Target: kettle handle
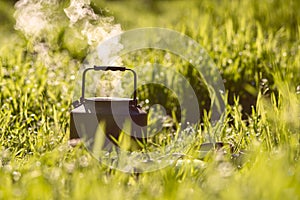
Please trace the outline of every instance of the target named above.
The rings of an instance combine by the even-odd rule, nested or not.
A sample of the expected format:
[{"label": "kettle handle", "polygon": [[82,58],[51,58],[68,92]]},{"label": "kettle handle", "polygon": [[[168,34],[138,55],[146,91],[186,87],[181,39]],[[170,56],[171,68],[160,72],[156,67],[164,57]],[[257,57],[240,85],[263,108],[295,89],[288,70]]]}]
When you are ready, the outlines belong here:
[{"label": "kettle handle", "polygon": [[131,71],[133,73],[134,77],[134,91],[133,96],[134,94],[133,100],[136,107],[137,103],[137,96],[136,92],[137,86],[137,76],[135,71],[131,69],[125,67],[113,66],[95,66],[92,68],[87,68],[83,71],[82,84],[82,94],[80,98],[80,102],[82,103],[84,102],[85,94],[85,81],[86,73],[91,70],[98,71]]}]

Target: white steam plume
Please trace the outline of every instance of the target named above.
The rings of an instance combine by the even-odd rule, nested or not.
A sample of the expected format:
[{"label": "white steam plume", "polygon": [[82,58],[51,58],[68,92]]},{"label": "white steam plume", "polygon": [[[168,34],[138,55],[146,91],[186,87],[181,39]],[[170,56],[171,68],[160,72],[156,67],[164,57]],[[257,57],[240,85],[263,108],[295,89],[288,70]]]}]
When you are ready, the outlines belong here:
[{"label": "white steam plume", "polygon": [[[65,67],[65,57],[70,56],[66,51],[58,53],[59,45],[55,41],[60,33],[60,30],[67,29],[76,30],[75,32],[80,34],[81,40],[85,40],[89,48],[93,49],[102,41],[107,38],[115,35],[121,33],[121,25],[113,23],[113,17],[105,17],[96,14],[90,5],[90,0],[70,0],[69,5],[64,4],[59,0],[19,0],[15,5],[16,10],[14,16],[16,20],[15,29],[21,31],[29,41],[30,41],[37,60],[49,68],[49,75],[55,77],[54,71],[61,67]],[[109,54],[112,52],[106,52],[105,49],[100,49],[95,59],[100,59],[104,65],[116,65],[120,64],[120,59],[115,62],[119,63],[109,63]],[[105,79],[113,84],[111,88],[115,88],[114,85],[119,86],[119,77],[115,73],[112,77],[108,75]],[[113,48],[114,52],[118,52],[123,46],[117,41]],[[74,61],[73,66],[71,62],[69,66],[74,67],[76,62]],[[65,37],[69,37],[67,34]]]},{"label": "white steam plume", "polygon": [[73,24],[82,19],[84,19],[89,18],[94,20],[98,20],[99,18],[89,6],[90,2],[89,0],[72,0],[69,7],[64,9],[64,10],[66,14],[70,20],[71,23]]},{"label": "white steam plume", "polygon": [[93,9],[90,6],[90,0],[71,0],[70,6],[64,9],[65,14],[69,18],[70,22],[70,26],[76,26],[76,24],[80,24],[81,28],[81,34],[86,37],[89,45],[99,44],[103,39],[113,36],[117,34],[121,33],[121,26],[118,24],[113,24],[113,17],[101,17],[94,13]]},{"label": "white steam plume", "polygon": [[49,9],[49,7],[53,8],[56,4],[57,5],[55,0],[51,1],[46,1],[26,0],[19,0],[15,5],[16,11],[14,17],[15,15],[16,22],[15,29],[19,30],[23,32],[27,38],[35,37],[41,35],[43,30],[52,28],[53,24],[51,20],[51,11],[47,9],[48,8],[43,5],[47,4]]}]

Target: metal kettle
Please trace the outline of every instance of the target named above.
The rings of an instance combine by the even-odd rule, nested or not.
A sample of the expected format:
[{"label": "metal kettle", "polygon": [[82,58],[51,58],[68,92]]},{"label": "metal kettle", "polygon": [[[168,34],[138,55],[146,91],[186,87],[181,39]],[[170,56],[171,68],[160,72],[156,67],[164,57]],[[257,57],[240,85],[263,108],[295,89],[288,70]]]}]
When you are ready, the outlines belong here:
[{"label": "metal kettle", "polygon": [[[73,103],[74,108],[71,112],[70,117],[70,139],[84,138],[84,140],[93,142],[100,122],[105,124],[104,128],[105,140],[103,147],[105,149],[111,149],[112,145],[117,145],[115,141],[119,138],[120,134],[124,129],[125,124],[130,127],[129,133],[126,133],[132,141],[136,141],[144,142],[146,137],[147,131],[146,129],[147,125],[147,113],[141,109],[141,108],[137,103],[137,95],[136,91],[137,87],[137,76],[134,70],[125,67],[107,66],[95,66],[92,68],[88,68],[83,71],[81,98]],[[86,73],[91,70],[96,71],[129,71],[133,73],[134,77],[134,84],[133,99],[129,98],[103,97],[93,97],[85,98],[85,81]]]}]

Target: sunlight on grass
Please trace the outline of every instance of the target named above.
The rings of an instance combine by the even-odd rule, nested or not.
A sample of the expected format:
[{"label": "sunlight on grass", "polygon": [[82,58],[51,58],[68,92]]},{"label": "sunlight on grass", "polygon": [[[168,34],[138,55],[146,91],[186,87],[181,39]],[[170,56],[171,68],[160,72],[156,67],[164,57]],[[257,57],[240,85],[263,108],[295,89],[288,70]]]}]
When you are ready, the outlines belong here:
[{"label": "sunlight on grass", "polygon": [[[14,8],[11,1],[0,1],[0,107],[0,199],[200,199],[300,199],[300,169],[300,39],[299,34],[300,6],[299,2],[290,0],[258,1],[192,1],[188,3],[181,1],[166,1],[146,0],[141,3],[134,1],[117,1],[93,0],[90,8],[101,18],[96,22],[78,20],[78,24],[71,26],[63,9],[70,5],[68,1],[55,5],[55,11],[60,20],[55,20],[56,31],[44,31],[35,41],[12,29],[16,22],[13,17]],[[123,31],[134,27],[157,26],[171,28],[191,37],[203,46],[218,66],[226,88],[226,116],[217,134],[211,132],[208,90],[197,72],[192,70],[188,63],[167,52],[151,50],[141,50],[122,57],[123,64],[129,67],[160,64],[166,68],[173,67],[190,81],[198,97],[202,118],[200,123],[192,127],[185,134],[196,133],[191,146],[171,165],[157,171],[146,173],[124,173],[102,164],[90,154],[82,142],[74,147],[68,146],[70,112],[76,72],[95,38],[88,38],[88,30],[81,35],[84,27],[84,22],[92,22],[88,25],[96,27],[104,22],[106,37],[111,30],[122,31],[117,23],[121,24]],[[144,109],[151,112],[151,118],[148,122],[161,124],[163,128],[152,130],[160,132],[147,140],[147,144],[136,142],[136,149],[142,153],[156,149],[161,151],[173,141],[180,141],[178,130],[181,115],[175,95],[166,89],[155,85],[138,88],[139,101]],[[124,132],[116,141],[123,149],[131,150],[132,141]],[[209,141],[222,141],[226,145],[221,148],[212,147],[210,151],[201,149],[201,144]],[[94,153],[98,157],[104,138],[97,131]],[[160,75],[164,71],[147,71],[149,77]],[[179,84],[177,79],[168,76],[175,86]],[[115,25],[110,17],[115,16]],[[162,103],[163,109],[156,104]],[[174,154],[179,149],[173,148]],[[29,29],[29,33],[37,30]]]}]

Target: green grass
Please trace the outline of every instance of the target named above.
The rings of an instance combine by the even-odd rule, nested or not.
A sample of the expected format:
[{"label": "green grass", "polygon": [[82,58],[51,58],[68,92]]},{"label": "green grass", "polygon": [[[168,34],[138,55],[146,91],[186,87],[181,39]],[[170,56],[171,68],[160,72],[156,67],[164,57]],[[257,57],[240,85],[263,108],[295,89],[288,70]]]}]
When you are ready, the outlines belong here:
[{"label": "green grass", "polygon": [[[189,199],[300,199],[300,193],[300,36],[300,2],[291,0],[257,1],[192,1],[188,3],[184,1],[126,1],[93,1],[94,7],[109,8],[102,15],[114,15],[116,23],[121,23],[123,30],[147,26],[157,26],[170,28],[188,35],[204,46],[219,68],[227,91],[225,120],[217,139],[233,145],[234,154],[244,151],[244,156],[235,157],[230,154],[213,151],[200,160],[199,144],[206,142],[210,127],[207,117],[203,117],[202,124],[193,129],[196,133],[194,148],[185,152],[186,156],[168,167],[154,172],[137,175],[123,173],[109,168],[101,164],[80,144],[74,148],[68,145],[69,123],[69,114],[75,82],[73,77],[86,53],[86,49],[76,50],[76,44],[86,46],[86,41],[74,40],[70,42],[65,41],[69,34],[74,34],[70,28],[51,33],[51,65],[47,66],[33,49],[33,41],[25,39],[21,32],[14,31],[13,8],[9,1],[1,1],[0,28],[0,161],[0,199]],[[198,94],[207,94],[206,89],[187,63],[173,56],[167,62],[164,58],[166,52],[150,50],[135,52],[123,58],[124,64],[131,66],[138,64],[142,65],[148,62],[152,64],[174,65],[176,69],[194,83],[194,89]],[[145,108],[156,101],[163,102],[173,120],[174,127],[178,126],[174,116],[179,115],[172,94],[167,91],[157,99],[152,96],[158,90],[153,86],[139,89],[140,100],[150,99],[149,105],[142,101]],[[169,129],[164,130],[151,143],[162,149],[174,135],[175,130]],[[209,99],[200,95],[200,106],[207,108]]]}]

